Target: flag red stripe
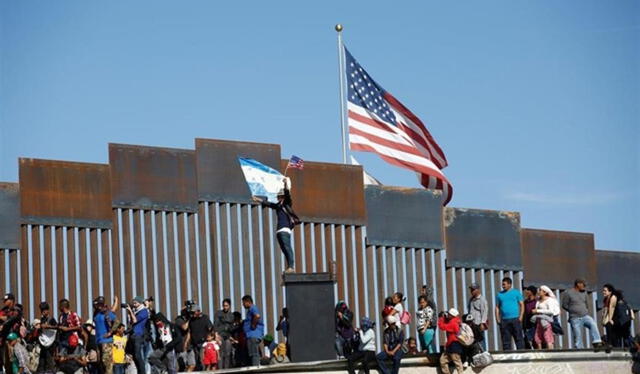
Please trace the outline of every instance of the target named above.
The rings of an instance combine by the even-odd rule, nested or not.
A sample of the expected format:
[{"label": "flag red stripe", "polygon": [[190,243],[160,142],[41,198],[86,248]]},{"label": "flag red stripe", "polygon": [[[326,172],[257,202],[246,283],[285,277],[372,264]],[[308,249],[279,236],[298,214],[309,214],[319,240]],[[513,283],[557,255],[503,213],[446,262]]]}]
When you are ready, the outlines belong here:
[{"label": "flag red stripe", "polygon": [[425,156],[414,147],[404,144],[400,144],[377,136],[353,127],[349,125],[349,134],[359,135],[366,138],[371,141],[378,144],[388,147],[393,148],[406,153],[412,154],[419,157],[423,157]]}]

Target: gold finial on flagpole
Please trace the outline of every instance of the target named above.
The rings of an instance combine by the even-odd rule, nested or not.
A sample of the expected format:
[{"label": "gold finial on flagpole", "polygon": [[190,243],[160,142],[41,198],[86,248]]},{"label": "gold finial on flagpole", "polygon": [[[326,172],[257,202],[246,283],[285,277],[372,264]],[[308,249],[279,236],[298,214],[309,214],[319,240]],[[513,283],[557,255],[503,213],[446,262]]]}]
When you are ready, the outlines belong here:
[{"label": "gold finial on flagpole", "polygon": [[343,30],[343,26],[341,24],[337,24],[335,25],[335,29],[337,32],[341,32]]}]

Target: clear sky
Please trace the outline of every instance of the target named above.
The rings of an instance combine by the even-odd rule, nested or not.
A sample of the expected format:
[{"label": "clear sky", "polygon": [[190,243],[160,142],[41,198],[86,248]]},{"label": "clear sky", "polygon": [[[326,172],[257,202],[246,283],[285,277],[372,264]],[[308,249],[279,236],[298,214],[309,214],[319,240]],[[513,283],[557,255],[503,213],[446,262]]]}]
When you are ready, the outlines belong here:
[{"label": "clear sky", "polygon": [[[456,189],[450,206],[521,211],[523,226],[595,233],[596,248],[640,251],[640,1],[478,1],[474,2],[270,1],[56,1],[0,0],[0,181],[17,181],[17,157],[30,157],[107,163],[107,142],[193,148],[195,137],[281,143],[284,158],[293,153],[306,160],[337,162],[341,159],[335,22],[345,24],[344,38],[348,48],[373,78],[421,118],[446,153],[450,166],[444,171]],[[354,154],[370,173],[386,184],[419,187],[415,173],[386,164],[374,155],[358,152]]]}]

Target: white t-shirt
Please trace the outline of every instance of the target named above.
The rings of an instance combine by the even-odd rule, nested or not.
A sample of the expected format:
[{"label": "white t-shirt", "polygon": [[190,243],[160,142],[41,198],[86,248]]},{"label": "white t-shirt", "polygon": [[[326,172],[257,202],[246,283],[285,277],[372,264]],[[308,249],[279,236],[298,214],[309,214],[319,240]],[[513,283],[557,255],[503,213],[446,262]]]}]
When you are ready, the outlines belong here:
[{"label": "white t-shirt", "polygon": [[397,312],[395,315],[396,319],[397,319],[396,324],[398,327],[402,327],[402,324],[400,320],[404,311],[404,308],[401,302],[394,306],[394,310],[398,311]]}]

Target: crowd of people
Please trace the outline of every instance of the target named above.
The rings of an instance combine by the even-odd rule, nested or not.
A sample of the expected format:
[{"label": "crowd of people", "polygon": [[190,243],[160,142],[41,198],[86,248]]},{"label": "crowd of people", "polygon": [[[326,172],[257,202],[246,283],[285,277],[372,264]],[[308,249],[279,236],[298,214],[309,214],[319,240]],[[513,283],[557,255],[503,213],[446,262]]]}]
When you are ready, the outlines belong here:
[{"label": "crowd of people", "polygon": [[59,300],[59,314],[56,319],[52,313],[50,304],[44,301],[39,304],[39,318],[27,321],[21,304],[17,302],[13,294],[8,293],[3,297],[0,313],[0,373],[9,374],[50,373],[77,374],[110,374],[163,373],[174,374],[180,371],[198,371],[289,362],[287,340],[288,332],[288,315],[285,307],[277,328],[285,338],[285,342],[278,344],[271,335],[265,334],[263,320],[260,310],[250,295],[245,295],[241,301],[245,314],[244,320],[240,312],[231,310],[231,299],[225,299],[212,321],[195,301],[187,300],[177,316],[171,320],[162,313],[155,310],[153,298],[134,297],[129,303],[120,303],[117,297],[109,305],[103,296],[93,300],[93,312],[91,318],[83,319],[72,309],[68,299]]},{"label": "crowd of people", "polygon": [[[485,336],[490,324],[490,310],[488,301],[482,294],[480,284],[472,283],[469,287],[470,296],[466,305],[467,314],[462,315],[456,308],[438,312],[430,288],[424,285],[417,300],[415,316],[417,338],[405,336],[405,325],[410,324],[412,314],[405,310],[403,294],[398,292],[386,298],[381,317],[384,328],[383,340],[378,350],[373,329],[376,323],[366,316],[361,319],[359,327],[354,326],[353,314],[343,300],[336,305],[336,351],[339,356],[347,358],[349,374],[354,374],[358,363],[367,374],[374,365],[383,374],[397,374],[403,357],[421,352],[436,353],[435,339],[437,328],[445,333],[446,338],[439,360],[441,372],[447,374],[451,372],[451,364],[459,374],[469,365],[479,368],[492,364],[492,357],[487,351]],[[589,312],[589,298],[585,279],[576,279],[572,288],[562,293],[561,301],[547,285],[524,287],[524,293],[513,287],[513,280],[506,276],[501,283],[502,290],[495,297],[494,321],[498,326],[503,350],[538,349],[553,349],[557,335],[565,334],[559,320],[561,309],[568,313],[574,348],[583,349],[583,327],[589,331],[591,343],[595,351],[603,350],[610,352],[612,347],[630,348],[636,351],[640,348],[640,336],[631,337],[631,323],[634,318],[633,311],[624,299],[622,291],[609,284],[603,285],[602,326],[604,334],[602,338],[597,324]]]},{"label": "crowd of people", "polygon": [[[193,300],[186,301],[179,314],[172,319],[155,310],[153,298],[134,297],[129,303],[120,303],[116,296],[110,305],[103,297],[95,298],[91,318],[82,319],[72,308],[68,299],[61,299],[58,304],[59,315],[53,316],[51,305],[45,300],[38,305],[39,317],[27,322],[22,307],[12,293],[4,295],[0,312],[0,364],[5,374],[32,373],[95,374],[176,373],[180,371],[198,371],[289,362],[290,348],[288,344],[289,316],[284,307],[277,326],[285,340],[279,343],[266,331],[260,310],[249,294],[241,298],[245,318],[240,312],[231,310],[232,301],[226,298],[211,320]],[[348,358],[348,372],[354,374],[356,365],[361,365],[366,374],[374,366],[383,374],[398,373],[402,358],[408,355],[438,352],[435,339],[438,328],[447,336],[439,360],[443,374],[449,373],[452,364],[460,373],[466,365],[481,367],[491,364],[491,356],[486,350],[485,333],[489,328],[491,311],[478,283],[469,285],[469,297],[464,315],[454,308],[438,312],[431,288],[424,285],[417,300],[417,310],[413,313],[404,308],[405,298],[399,291],[386,299],[381,318],[384,328],[383,341],[376,345],[375,320],[364,316],[360,321],[360,326],[355,326],[353,313],[344,301],[339,302],[335,307],[337,356]],[[587,328],[593,348],[608,350],[612,347],[640,347],[640,340],[631,338],[630,326],[634,316],[621,291],[609,283],[603,286],[602,323],[602,338],[597,324],[590,314],[585,280],[577,279],[573,288],[564,292],[560,301],[548,286],[524,287],[524,294],[514,287],[511,278],[502,279],[502,289],[495,298],[494,321],[499,327],[503,350],[553,348],[557,334],[564,334],[558,318],[562,309],[568,313],[574,348],[583,348],[582,330]],[[411,319],[415,317],[416,337],[404,336]]]}]

